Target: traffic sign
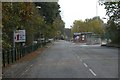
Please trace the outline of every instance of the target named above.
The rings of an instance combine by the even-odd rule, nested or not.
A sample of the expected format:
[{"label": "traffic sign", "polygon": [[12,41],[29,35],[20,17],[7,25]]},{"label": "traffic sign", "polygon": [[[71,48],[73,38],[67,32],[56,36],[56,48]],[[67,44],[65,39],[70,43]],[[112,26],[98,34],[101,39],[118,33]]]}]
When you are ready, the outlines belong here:
[{"label": "traffic sign", "polygon": [[26,40],[25,30],[16,30],[14,36],[14,37],[15,40],[13,41],[18,42],[25,42]]}]

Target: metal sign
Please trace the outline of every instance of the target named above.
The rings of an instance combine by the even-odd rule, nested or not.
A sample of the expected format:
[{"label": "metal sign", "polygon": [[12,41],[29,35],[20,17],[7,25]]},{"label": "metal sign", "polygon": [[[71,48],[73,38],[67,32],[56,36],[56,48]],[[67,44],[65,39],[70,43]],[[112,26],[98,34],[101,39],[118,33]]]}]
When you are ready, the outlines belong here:
[{"label": "metal sign", "polygon": [[16,30],[14,36],[14,37],[15,40],[13,41],[18,42],[25,42],[26,40],[25,30]]}]

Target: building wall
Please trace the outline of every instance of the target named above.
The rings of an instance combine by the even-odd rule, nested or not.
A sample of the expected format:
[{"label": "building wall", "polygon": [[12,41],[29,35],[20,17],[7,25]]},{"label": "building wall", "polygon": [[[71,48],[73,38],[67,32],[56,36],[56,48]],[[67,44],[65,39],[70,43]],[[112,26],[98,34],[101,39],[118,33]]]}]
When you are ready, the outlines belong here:
[{"label": "building wall", "polygon": [[71,29],[66,28],[65,30],[66,40],[70,40],[71,36]]},{"label": "building wall", "polygon": [[[77,36],[79,36],[79,40],[76,40],[74,37],[74,42],[85,43],[89,45],[94,44],[101,44],[101,38],[100,38],[91,32],[85,32],[81,33],[79,35],[79,32]],[[84,40],[81,38],[83,38],[82,35],[84,35]]]}]

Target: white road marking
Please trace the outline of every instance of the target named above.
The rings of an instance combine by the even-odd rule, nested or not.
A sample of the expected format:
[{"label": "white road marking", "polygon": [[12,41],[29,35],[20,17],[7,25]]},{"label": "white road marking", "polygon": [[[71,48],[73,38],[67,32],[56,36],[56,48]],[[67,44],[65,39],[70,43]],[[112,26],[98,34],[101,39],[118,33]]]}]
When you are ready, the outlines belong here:
[{"label": "white road marking", "polygon": [[25,70],[25,72],[21,74],[21,76],[25,74],[30,68],[31,67],[34,65],[32,63],[32,66],[31,64],[29,68]]},{"label": "white road marking", "polygon": [[79,60],[82,62],[82,59]]},{"label": "white road marking", "polygon": [[31,67],[34,65],[29,65],[31,66],[24,71],[27,72],[30,68]]},{"label": "white road marking", "polygon": [[25,72],[27,72],[29,70],[27,69]]},{"label": "white road marking", "polygon": [[21,76],[25,74],[23,73],[22,73]]},{"label": "white road marking", "polygon": [[[83,61],[78,55],[75,56],[83,63],[86,68],[89,66],[85,63]],[[95,76],[96,76],[95,72],[91,69],[89,69],[90,72]]]},{"label": "white road marking", "polygon": [[85,63],[83,63],[85,67],[87,67],[89,66]]},{"label": "white road marking", "polygon": [[91,73],[95,76],[97,75],[94,73],[92,69],[89,69]]},{"label": "white road marking", "polygon": [[78,59],[81,57],[77,56]]}]

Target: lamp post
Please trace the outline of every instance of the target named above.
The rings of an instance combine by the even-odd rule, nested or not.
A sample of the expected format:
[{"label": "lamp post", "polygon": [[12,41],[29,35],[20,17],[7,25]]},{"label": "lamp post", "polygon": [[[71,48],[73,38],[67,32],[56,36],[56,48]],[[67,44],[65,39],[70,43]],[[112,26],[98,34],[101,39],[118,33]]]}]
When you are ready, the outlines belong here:
[{"label": "lamp post", "polygon": [[40,9],[41,7],[40,6],[36,6],[36,8]]},{"label": "lamp post", "polygon": [[[39,34],[38,32],[39,36],[38,35],[39,39],[38,37],[38,43],[41,43],[41,34],[39,30]],[[41,6],[36,6],[37,9],[41,9]],[[38,27],[39,29],[40,30],[40,26]]]},{"label": "lamp post", "polygon": [[[108,39],[109,41],[108,37],[108,33],[105,32],[105,37],[107,40],[107,44],[109,42]],[[108,23],[108,21],[109,19],[104,17],[101,19],[106,19]],[[107,24],[107,25],[108,25],[109,24]]]},{"label": "lamp post", "polygon": [[106,22],[108,22],[109,19],[105,17],[101,18],[108,21]]}]

